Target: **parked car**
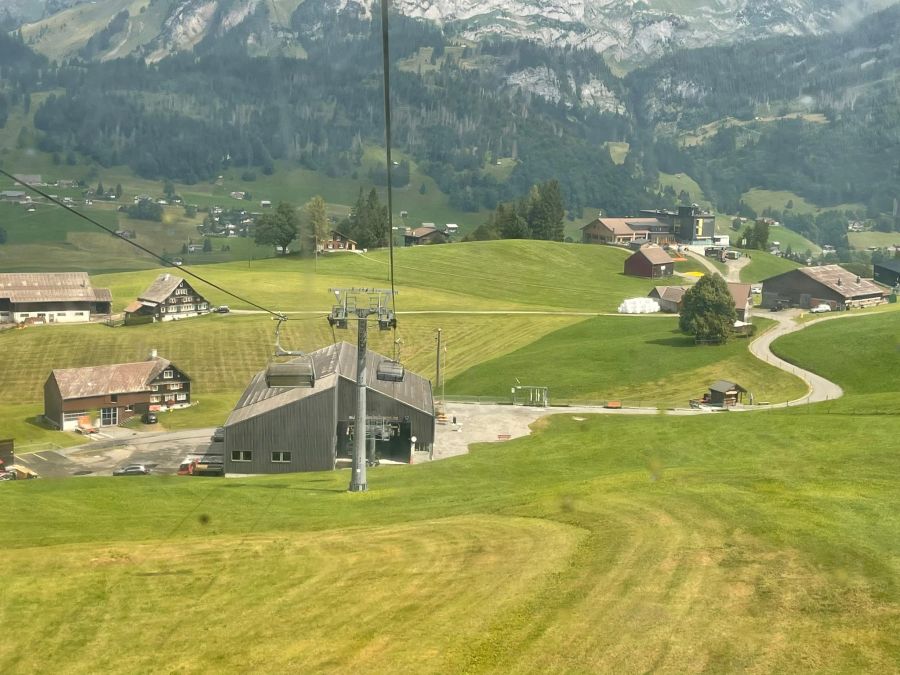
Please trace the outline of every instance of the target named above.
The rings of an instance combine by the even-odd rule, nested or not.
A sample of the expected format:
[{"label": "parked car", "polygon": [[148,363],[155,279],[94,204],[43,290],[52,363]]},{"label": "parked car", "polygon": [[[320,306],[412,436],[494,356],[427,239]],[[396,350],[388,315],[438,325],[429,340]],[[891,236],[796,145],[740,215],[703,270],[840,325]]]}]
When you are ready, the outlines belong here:
[{"label": "parked car", "polygon": [[145,412],[141,417],[141,421],[145,424],[156,424],[158,421],[158,417],[156,413],[152,412]]},{"label": "parked car", "polygon": [[810,309],[810,313],[822,313],[831,311],[831,306],[825,303],[822,303]]},{"label": "parked car", "polygon": [[230,311],[230,307],[226,305],[222,305],[217,307],[215,310],[218,313],[229,313]]},{"label": "parked car", "polygon": [[113,471],[113,476],[147,475],[151,473],[150,469],[141,464],[131,464]]},{"label": "parked car", "polygon": [[213,433],[211,437],[211,442],[224,442],[225,438],[225,427],[217,427]]},{"label": "parked car", "polygon": [[783,310],[786,308],[786,304],[782,302],[777,302],[771,306],[770,311],[775,312]]}]

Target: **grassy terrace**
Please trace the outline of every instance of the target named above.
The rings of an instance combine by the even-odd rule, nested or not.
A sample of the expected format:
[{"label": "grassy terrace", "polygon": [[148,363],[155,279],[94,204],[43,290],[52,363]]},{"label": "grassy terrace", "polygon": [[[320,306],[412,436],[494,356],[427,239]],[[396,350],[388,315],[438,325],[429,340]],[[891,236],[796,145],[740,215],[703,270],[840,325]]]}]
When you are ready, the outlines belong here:
[{"label": "grassy terrace", "polygon": [[795,269],[802,266],[798,263],[766,252],[753,250],[749,252],[751,257],[751,262],[740,271],[741,281],[747,283],[755,283],[776,275]]},{"label": "grassy terrace", "polygon": [[[900,483],[896,446],[900,392],[895,379],[877,375],[897,371],[897,351],[865,336],[897,334],[896,313],[824,323],[784,341],[800,361],[848,341],[823,375],[871,374],[841,382],[851,395],[839,402],[779,411],[680,418],[558,415],[535,425],[533,435],[510,443],[478,445],[469,456],[432,464],[374,469],[367,495],[346,494],[347,472],[221,480],[96,478],[15,483],[0,488],[0,509],[17,515],[5,525],[4,562],[15,571],[0,588],[0,622],[16,626],[16,640],[0,642],[0,671],[94,672],[248,670],[434,672],[660,671],[889,672],[900,659],[900,521],[896,514]],[[885,415],[859,405],[883,396]],[[181,636],[190,636],[190,649],[177,648]]]},{"label": "grassy terrace", "polygon": [[[628,277],[621,272],[628,251],[613,247],[516,240],[468,243],[395,249],[395,278],[398,310],[567,310],[593,312],[614,312],[624,297],[645,296],[658,281]],[[257,303],[287,311],[328,310],[333,299],[328,288],[365,285],[389,287],[389,252],[381,250],[364,255],[334,254],[319,257],[318,261],[290,258],[208,265],[197,270],[201,275],[228,288],[239,287]],[[115,308],[123,307],[155,278],[160,269],[95,277],[93,284],[112,288]],[[208,297],[216,304],[226,303],[235,308],[249,308],[211,289]]]},{"label": "grassy terrace", "polygon": [[[631,405],[671,407],[686,407],[690,398],[698,398],[712,380],[723,379],[736,381],[753,393],[757,400],[778,401],[792,400],[805,394],[806,386],[795,377],[761,363],[748,353],[746,340],[733,340],[724,346],[696,347],[692,339],[679,333],[675,317],[656,319],[625,316],[590,319],[556,331],[505,355],[483,362],[449,379],[446,385],[448,393],[507,398],[510,386],[518,379],[524,384],[550,386],[552,401],[594,401],[621,400]],[[771,324],[770,320],[756,319],[757,325],[763,329]]]}]

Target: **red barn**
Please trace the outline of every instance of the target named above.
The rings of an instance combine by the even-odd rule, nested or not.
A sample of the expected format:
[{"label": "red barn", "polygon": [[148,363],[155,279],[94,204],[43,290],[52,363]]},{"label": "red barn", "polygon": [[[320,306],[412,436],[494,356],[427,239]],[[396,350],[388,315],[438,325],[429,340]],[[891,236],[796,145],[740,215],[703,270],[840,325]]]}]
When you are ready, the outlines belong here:
[{"label": "red barn", "polygon": [[626,275],[650,278],[659,278],[672,276],[674,272],[674,261],[660,246],[648,245],[642,247],[626,260],[624,264],[624,271]]}]

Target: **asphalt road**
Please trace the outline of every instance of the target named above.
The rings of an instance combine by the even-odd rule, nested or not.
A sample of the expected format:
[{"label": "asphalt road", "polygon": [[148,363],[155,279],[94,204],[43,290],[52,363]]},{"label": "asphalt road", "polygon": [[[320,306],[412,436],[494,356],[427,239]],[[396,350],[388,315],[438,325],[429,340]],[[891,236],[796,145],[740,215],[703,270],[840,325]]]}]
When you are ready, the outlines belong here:
[{"label": "asphalt road", "polygon": [[118,438],[96,440],[83,445],[58,450],[16,455],[16,461],[38,472],[41,477],[50,478],[91,475],[111,475],[114,469],[132,463],[147,465],[153,473],[174,475],[183,459],[189,454],[223,453],[222,443],[210,443],[213,428],[186,431],[141,433],[121,429]]}]

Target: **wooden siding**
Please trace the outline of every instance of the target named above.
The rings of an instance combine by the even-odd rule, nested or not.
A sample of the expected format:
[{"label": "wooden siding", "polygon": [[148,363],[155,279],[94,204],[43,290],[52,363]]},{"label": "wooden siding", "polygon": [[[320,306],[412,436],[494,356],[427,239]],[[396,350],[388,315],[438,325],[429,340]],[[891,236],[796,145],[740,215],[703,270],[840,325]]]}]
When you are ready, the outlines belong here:
[{"label": "wooden siding", "polygon": [[[273,409],[267,412],[230,425],[226,428],[225,447],[225,469],[226,473],[261,474],[333,470],[335,463],[336,428],[336,392],[332,387],[321,392]],[[285,463],[273,462],[271,456],[272,451],[286,451],[291,453],[291,461]],[[250,462],[232,461],[233,451],[251,451]]]},{"label": "wooden siding", "polygon": [[63,427],[62,400],[60,391],[55,378],[51,372],[44,386],[44,415],[47,420],[59,428]]}]

